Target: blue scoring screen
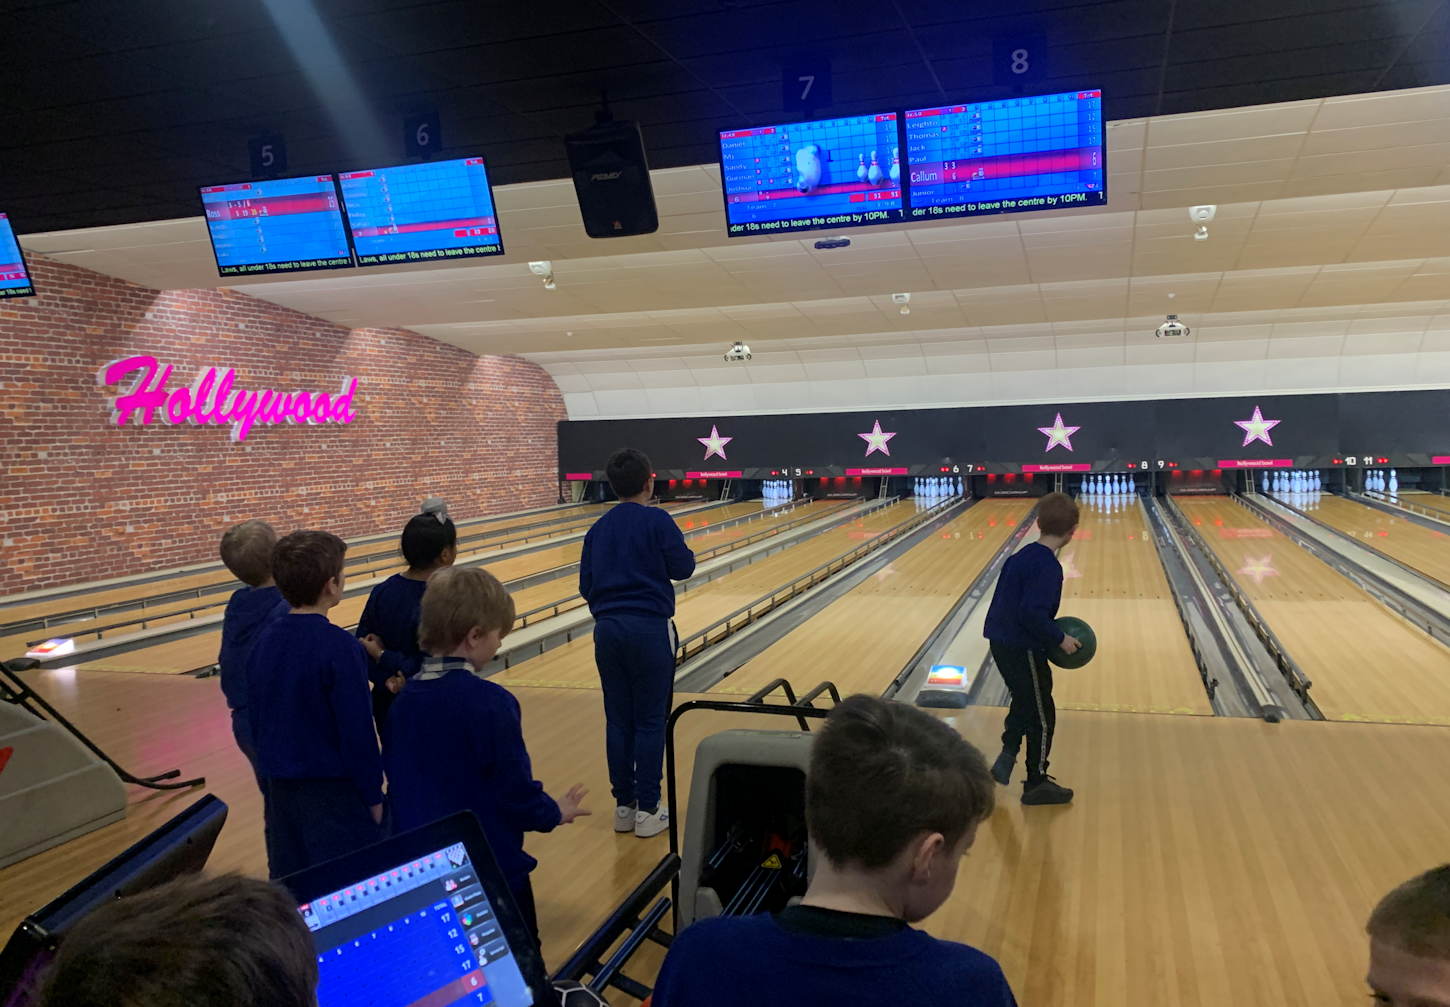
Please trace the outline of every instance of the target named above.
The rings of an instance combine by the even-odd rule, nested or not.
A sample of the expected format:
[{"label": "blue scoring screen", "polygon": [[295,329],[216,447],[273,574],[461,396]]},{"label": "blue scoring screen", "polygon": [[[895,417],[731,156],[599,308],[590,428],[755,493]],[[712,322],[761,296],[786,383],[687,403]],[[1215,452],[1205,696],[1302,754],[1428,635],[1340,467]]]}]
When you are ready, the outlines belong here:
[{"label": "blue scoring screen", "polygon": [[494,1004],[498,1007],[528,1007],[534,1000],[462,843],[396,867],[298,908],[312,934],[319,967],[318,1007],[402,1007]]},{"label": "blue scoring screen", "polygon": [[904,219],[897,116],[895,112],[720,132],[723,189],[730,237],[873,224]]},{"label": "blue scoring screen", "polygon": [[909,188],[907,219],[925,219],[1105,204],[1101,91],[1092,90],[905,111],[905,123]]},{"label": "blue scoring screen", "polygon": [[0,212],[0,299],[35,295],[35,291],[16,238],[7,215]]},{"label": "blue scoring screen", "polygon": [[339,180],[359,265],[422,261],[503,254],[491,190],[482,158],[471,158],[342,173]]},{"label": "blue scoring screen", "polygon": [[222,276],[352,267],[353,262],[332,174],[312,176],[202,187],[200,193],[219,272]]}]

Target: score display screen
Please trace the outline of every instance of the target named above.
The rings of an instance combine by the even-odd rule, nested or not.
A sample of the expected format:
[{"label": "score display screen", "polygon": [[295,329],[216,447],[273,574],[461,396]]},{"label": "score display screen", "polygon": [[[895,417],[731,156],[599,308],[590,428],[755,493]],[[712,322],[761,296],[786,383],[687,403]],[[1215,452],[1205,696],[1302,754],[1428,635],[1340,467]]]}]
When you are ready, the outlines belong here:
[{"label": "score display screen", "polygon": [[886,113],[720,132],[722,179],[729,236],[743,236],[872,224],[903,220],[903,208],[897,113]]},{"label": "score display screen", "polygon": [[352,267],[353,262],[333,174],[202,187],[200,193],[218,269],[221,276],[285,272]]},{"label": "score display screen", "polygon": [[1102,106],[1101,91],[1092,90],[905,111],[909,208],[905,219],[913,220],[1105,204]]},{"label": "score display screen", "polygon": [[495,1004],[499,1007],[527,1007],[534,999],[462,843],[401,865],[298,907],[313,937],[319,967],[318,1007],[413,1007],[427,1005]]},{"label": "score display screen", "polygon": [[482,157],[342,173],[339,177],[351,235],[359,266],[503,254],[491,190]]},{"label": "score display screen", "polygon": [[0,212],[0,299],[35,295],[35,290],[18,243],[7,215]]}]

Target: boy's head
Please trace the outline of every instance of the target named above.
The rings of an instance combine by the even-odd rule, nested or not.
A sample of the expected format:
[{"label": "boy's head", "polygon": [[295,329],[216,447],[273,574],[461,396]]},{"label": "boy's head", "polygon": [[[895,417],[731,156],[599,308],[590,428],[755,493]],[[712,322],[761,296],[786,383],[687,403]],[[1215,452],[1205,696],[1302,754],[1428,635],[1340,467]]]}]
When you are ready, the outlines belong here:
[{"label": "boy's head", "polygon": [[[450,566],[456,556],[457,533],[455,525],[447,515],[446,508],[440,507],[433,510],[427,510],[411,518],[404,529],[401,538],[401,552],[411,571],[426,571],[434,566]],[[425,504],[425,508],[437,499],[431,498]]]},{"label": "boy's head", "polygon": [[1079,524],[1079,508],[1072,498],[1061,492],[1053,492],[1042,497],[1038,505],[1037,523],[1041,535],[1056,538],[1070,538]]},{"label": "boy's head", "polygon": [[272,578],[271,562],[273,549],[278,541],[277,534],[270,524],[257,518],[240,523],[223,534],[220,545],[220,556],[225,566],[241,581],[249,586],[256,587],[265,583]]},{"label": "boy's head", "polygon": [[329,532],[312,530],[299,530],[286,535],[276,543],[272,553],[272,574],[284,599],[295,608],[317,605],[327,591],[340,598],[344,579],[344,559],[347,547],[343,540]]},{"label": "boy's head", "polygon": [[318,970],[313,942],[292,898],[278,886],[234,875],[213,878],[190,876],[101,906],[80,921],[65,937],[54,961],[42,980],[35,1003],[46,1007],[315,1007]]},{"label": "boy's head", "polygon": [[977,825],[992,814],[996,793],[984,756],[952,728],[913,706],[858,694],[835,706],[815,740],[806,785],[806,817],[813,842],[835,868],[882,874],[908,922],[925,918],[943,903],[954,887],[959,861],[974,840]]},{"label": "boy's head", "polygon": [[622,500],[637,497],[648,488],[653,477],[653,471],[649,458],[643,453],[633,448],[625,448],[612,455],[605,466],[606,476],[611,488],[617,497]]},{"label": "boy's head", "polygon": [[455,655],[467,658],[477,669],[491,660],[502,639],[513,627],[515,608],[513,600],[495,576],[480,568],[448,567],[437,572],[430,578],[422,600],[418,634],[420,648],[435,656]]},{"label": "boy's head", "polygon": [[1404,883],[1385,896],[1373,910],[1366,928],[1371,939],[1369,974],[1367,978],[1376,1002],[1404,1007],[1450,1007],[1450,863],[1428,871]]}]

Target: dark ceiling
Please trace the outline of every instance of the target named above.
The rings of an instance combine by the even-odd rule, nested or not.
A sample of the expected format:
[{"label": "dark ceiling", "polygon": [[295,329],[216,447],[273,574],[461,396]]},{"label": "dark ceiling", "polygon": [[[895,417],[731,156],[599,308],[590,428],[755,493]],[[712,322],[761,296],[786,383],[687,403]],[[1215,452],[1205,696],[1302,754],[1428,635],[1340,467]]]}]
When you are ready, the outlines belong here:
[{"label": "dark ceiling", "polygon": [[198,215],[197,186],[249,177],[247,139],[271,131],[285,135],[292,175],[403,161],[402,120],[412,112],[438,111],[446,157],[483,153],[496,184],[565,177],[562,135],[591,124],[601,90],[607,88],[616,117],[640,120],[653,168],[715,161],[715,130],[804,117],[782,112],[781,66],[796,57],[830,58],[834,104],[817,110],[817,117],[1012,95],[1013,86],[993,84],[993,39],[1045,36],[1051,74],[1024,94],[1101,87],[1110,119],[1439,84],[1450,79],[1446,42],[1450,0],[1110,0],[1096,3],[1044,0],[1002,5],[1000,14],[959,0],[64,0],[5,0],[0,75],[0,203],[21,233]]}]

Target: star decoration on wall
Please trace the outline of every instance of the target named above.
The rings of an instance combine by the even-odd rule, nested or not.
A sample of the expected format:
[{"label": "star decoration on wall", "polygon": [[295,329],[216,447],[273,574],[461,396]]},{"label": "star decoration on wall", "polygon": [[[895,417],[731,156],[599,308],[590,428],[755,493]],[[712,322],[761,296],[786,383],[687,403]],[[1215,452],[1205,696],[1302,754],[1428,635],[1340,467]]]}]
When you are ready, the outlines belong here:
[{"label": "star decoration on wall", "polygon": [[1245,554],[1244,565],[1236,572],[1243,575],[1252,577],[1256,585],[1261,585],[1265,577],[1278,576],[1278,571],[1271,566],[1272,558],[1272,552],[1262,558],[1252,558]]},{"label": "star decoration on wall", "polygon": [[707,448],[703,460],[707,460],[717,454],[722,460],[726,460],[725,447],[733,438],[719,436],[717,426],[713,425],[709,436],[696,439]]},{"label": "star decoration on wall", "polygon": [[1244,435],[1242,446],[1246,447],[1255,440],[1259,440],[1269,446],[1273,446],[1269,431],[1280,423],[1280,420],[1267,420],[1263,418],[1260,407],[1256,405],[1251,419],[1243,421],[1234,421],[1235,424],[1243,429]]},{"label": "star decoration on wall", "polygon": [[1065,426],[1060,413],[1057,413],[1053,427],[1036,428],[1048,437],[1048,442],[1044,451],[1049,451],[1060,445],[1065,447],[1068,451],[1073,451],[1070,436],[1082,428],[1077,426]]},{"label": "star decoration on wall", "polygon": [[861,433],[857,436],[866,441],[867,445],[866,456],[869,457],[874,451],[879,451],[890,457],[888,442],[897,434],[893,432],[883,432],[878,419],[873,423],[873,430],[868,433]]}]

